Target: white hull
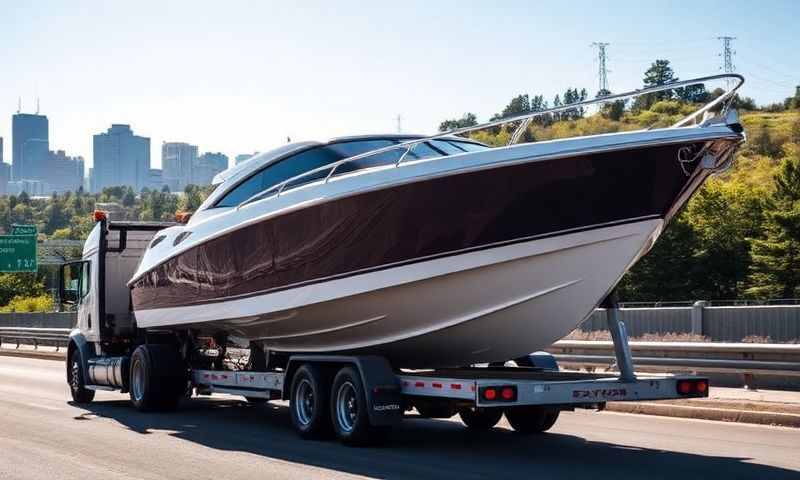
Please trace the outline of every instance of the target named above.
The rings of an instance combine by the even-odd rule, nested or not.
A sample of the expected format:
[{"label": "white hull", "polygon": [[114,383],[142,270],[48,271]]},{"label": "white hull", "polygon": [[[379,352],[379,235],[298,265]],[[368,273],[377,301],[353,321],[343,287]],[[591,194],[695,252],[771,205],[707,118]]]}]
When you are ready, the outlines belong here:
[{"label": "white hull", "polygon": [[514,358],[545,347],[568,333],[590,313],[634,261],[650,247],[662,228],[663,220],[651,218],[621,225],[603,227],[437,258],[262,295],[199,305],[136,311],[137,325],[145,328],[169,325],[173,328],[191,326],[206,331],[225,330],[230,334],[261,341],[272,350],[290,352],[375,352],[385,356],[396,366],[407,367],[455,366]]}]

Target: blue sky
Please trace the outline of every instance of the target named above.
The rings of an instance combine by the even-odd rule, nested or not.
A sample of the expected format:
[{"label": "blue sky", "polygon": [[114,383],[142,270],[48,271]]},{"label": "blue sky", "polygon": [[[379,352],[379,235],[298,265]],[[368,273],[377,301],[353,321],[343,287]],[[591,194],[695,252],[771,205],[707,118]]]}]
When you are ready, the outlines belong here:
[{"label": "blue sky", "polygon": [[159,167],[161,141],[184,141],[199,145],[201,151],[221,151],[229,155],[272,148],[287,140],[322,139],[339,135],[395,131],[395,117],[400,113],[404,132],[433,132],[441,120],[471,111],[486,120],[518,93],[545,94],[549,99],[569,86],[597,90],[595,51],[589,45],[594,41],[609,42],[610,88],[617,92],[641,86],[642,71],[656,58],[668,58],[681,78],[717,73],[721,64],[719,35],[736,35],[734,64],[749,80],[742,92],[765,104],[789,96],[800,79],[798,26],[800,1],[676,1],[656,2],[508,1],[276,2],[204,1],[68,2],[3,0],[0,23],[0,134],[5,140],[5,161],[11,162],[11,119],[21,95],[23,111],[34,111],[36,97],[41,97],[41,111],[50,118],[51,146],[92,160],[92,134],[104,131],[113,123],[130,123],[136,133],[152,138],[152,164]]}]

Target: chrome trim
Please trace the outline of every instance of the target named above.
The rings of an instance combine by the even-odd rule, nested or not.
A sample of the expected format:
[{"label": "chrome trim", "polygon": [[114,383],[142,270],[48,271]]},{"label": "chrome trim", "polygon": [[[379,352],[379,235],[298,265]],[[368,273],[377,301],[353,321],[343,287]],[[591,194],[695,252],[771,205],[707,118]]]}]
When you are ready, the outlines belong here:
[{"label": "chrome trim", "polygon": [[275,196],[280,196],[287,184],[315,174],[331,170],[326,176],[325,180],[326,184],[339,165],[405,147],[406,151],[394,166],[399,167],[408,152],[418,144],[443,137],[456,135],[503,125],[519,121],[523,123],[515,131],[511,138],[515,143],[521,136],[526,125],[533,118],[592,105],[609,103],[624,99],[636,97],[647,94],[671,90],[682,87],[700,84],[704,82],[723,79],[734,79],[739,81],[736,85],[717,98],[673,125],[672,128],[682,127],[709,111],[716,106],[723,103],[722,116],[726,114],[734,95],[744,82],[744,77],[738,74],[726,73],[687,80],[606,96],[553,108],[488,122],[474,126],[455,129],[449,131],[380,148],[346,158],[302,173],[281,182],[255,194],[237,205],[236,209],[265,197],[276,190]]}]

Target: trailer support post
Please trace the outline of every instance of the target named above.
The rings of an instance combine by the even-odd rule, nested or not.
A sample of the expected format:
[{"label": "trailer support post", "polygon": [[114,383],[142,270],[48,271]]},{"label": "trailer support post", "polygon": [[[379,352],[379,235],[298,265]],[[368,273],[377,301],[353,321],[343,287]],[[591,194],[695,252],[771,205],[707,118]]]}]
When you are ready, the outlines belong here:
[{"label": "trailer support post", "polygon": [[636,378],[634,372],[631,350],[628,342],[628,335],[624,323],[619,318],[619,309],[617,292],[615,287],[609,294],[600,305],[606,309],[608,327],[610,331],[613,343],[618,369],[620,373],[619,379],[623,382],[635,382]]}]

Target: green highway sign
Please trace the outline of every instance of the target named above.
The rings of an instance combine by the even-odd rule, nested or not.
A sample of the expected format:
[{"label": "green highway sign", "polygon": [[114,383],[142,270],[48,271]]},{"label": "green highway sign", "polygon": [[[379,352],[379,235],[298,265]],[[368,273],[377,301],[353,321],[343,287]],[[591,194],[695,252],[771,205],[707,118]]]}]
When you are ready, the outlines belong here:
[{"label": "green highway sign", "polygon": [[37,237],[34,235],[2,235],[0,238],[0,272],[36,272],[38,267],[37,262]]},{"label": "green highway sign", "polygon": [[21,235],[30,235],[37,236],[37,225],[27,225],[13,224],[11,230],[11,234],[16,236]]}]

